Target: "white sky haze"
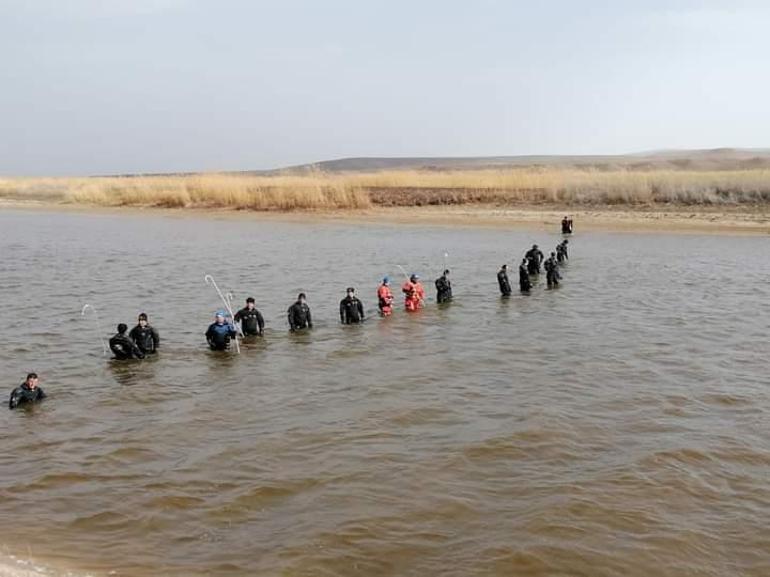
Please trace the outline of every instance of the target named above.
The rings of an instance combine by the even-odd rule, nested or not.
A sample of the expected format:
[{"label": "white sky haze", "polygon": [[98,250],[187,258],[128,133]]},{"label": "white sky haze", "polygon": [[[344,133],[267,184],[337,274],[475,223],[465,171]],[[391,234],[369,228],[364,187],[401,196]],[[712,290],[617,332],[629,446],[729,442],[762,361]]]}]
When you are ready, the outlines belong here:
[{"label": "white sky haze", "polygon": [[770,3],[758,1],[578,1],[324,0],[249,1],[245,0],[0,0],[0,175],[62,175],[272,168],[348,156],[467,156],[537,154],[611,154],[663,148],[769,147],[770,124],[768,67]]}]

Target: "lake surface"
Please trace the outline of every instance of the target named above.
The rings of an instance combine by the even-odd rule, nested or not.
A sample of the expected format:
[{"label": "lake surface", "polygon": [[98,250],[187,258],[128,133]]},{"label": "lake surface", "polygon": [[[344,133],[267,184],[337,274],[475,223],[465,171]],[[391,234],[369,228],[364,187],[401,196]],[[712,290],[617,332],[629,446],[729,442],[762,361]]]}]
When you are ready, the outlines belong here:
[{"label": "lake surface", "polygon": [[[559,290],[547,291],[542,278],[531,295],[500,299],[495,274],[504,261],[514,266],[533,241],[550,250],[562,237],[542,231],[331,223],[297,223],[252,219],[0,211],[0,360],[6,396],[30,369],[38,372],[50,399],[30,410],[0,411],[0,552],[41,562],[50,573],[134,576],[510,576],[770,576],[770,379],[768,371],[770,312],[770,239],[763,237],[579,233],[571,239],[571,258]],[[203,334],[221,302],[203,279],[208,272],[240,302],[253,295],[268,324],[266,338],[243,346],[241,354],[208,352]],[[118,363],[103,357],[100,336],[109,337],[118,321],[132,325],[143,310],[161,334],[161,353],[150,361]],[[423,312],[407,315],[400,301],[392,318],[377,318],[375,293],[380,277],[389,273],[396,293],[402,280],[397,264],[423,275],[430,298]],[[288,335],[285,311],[301,289],[307,293],[317,329],[308,334]],[[338,304],[348,285],[356,286],[371,318],[363,326],[339,326]],[[431,283],[443,269],[446,250],[456,301],[440,309]],[[96,307],[102,327],[80,311],[86,302]]]}]

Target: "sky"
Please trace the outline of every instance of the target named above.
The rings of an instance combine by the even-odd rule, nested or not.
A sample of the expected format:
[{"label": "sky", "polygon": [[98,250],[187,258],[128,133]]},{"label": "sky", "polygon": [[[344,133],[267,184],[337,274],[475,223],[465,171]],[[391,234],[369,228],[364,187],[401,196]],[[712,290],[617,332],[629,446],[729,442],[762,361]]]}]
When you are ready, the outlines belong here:
[{"label": "sky", "polygon": [[757,0],[624,0],[474,0],[217,0],[0,0],[0,175],[75,175],[265,169],[346,157],[373,156],[471,156],[547,154],[614,154],[671,148],[770,147],[769,2]]}]

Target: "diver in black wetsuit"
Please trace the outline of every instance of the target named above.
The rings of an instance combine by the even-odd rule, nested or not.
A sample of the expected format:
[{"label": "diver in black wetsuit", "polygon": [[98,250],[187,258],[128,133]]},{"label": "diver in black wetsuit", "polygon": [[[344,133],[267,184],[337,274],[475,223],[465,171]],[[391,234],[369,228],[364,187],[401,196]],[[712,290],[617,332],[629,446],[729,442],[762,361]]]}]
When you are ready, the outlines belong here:
[{"label": "diver in black wetsuit", "polygon": [[497,274],[497,278],[499,285],[500,291],[502,296],[510,296],[512,292],[507,272],[507,264],[503,264],[501,268]]},{"label": "diver in black wetsuit", "polygon": [[140,313],[138,317],[138,323],[129,333],[129,337],[145,355],[156,353],[159,346],[159,334],[153,327],[148,324],[148,318],[146,313]]},{"label": "diver in black wetsuit", "polygon": [[435,284],[437,291],[437,302],[439,304],[451,301],[453,297],[452,294],[451,282],[448,277],[450,271],[447,269],[443,271],[442,276],[435,280]]},{"label": "diver in black wetsuit", "polygon": [[560,276],[556,259],[556,253],[552,252],[549,258],[545,261],[544,265],[547,275],[547,284],[548,288],[554,288],[559,285],[559,280]]},{"label": "diver in black wetsuit", "polygon": [[210,325],[205,334],[208,343],[211,350],[220,351],[224,351],[228,349],[230,344],[231,339],[237,337],[237,333],[234,326],[226,320],[227,315],[226,311],[220,310],[215,313],[215,322]]},{"label": "diver in black wetsuit", "polygon": [[116,360],[126,360],[134,358],[142,359],[146,356],[133,341],[126,336],[127,325],[121,322],[117,327],[117,332],[109,341],[109,346],[114,355]]},{"label": "diver in black wetsuit", "polygon": [[541,264],[544,258],[544,254],[539,250],[538,245],[535,244],[525,255],[527,261],[527,270],[530,275],[539,274],[541,269]]},{"label": "diver in black wetsuit", "polygon": [[563,264],[567,260],[566,245],[563,243],[559,243],[556,247],[556,259],[559,264]]},{"label": "diver in black wetsuit", "polygon": [[528,293],[532,286],[530,279],[528,268],[528,259],[525,257],[519,267],[519,277],[520,291],[524,293]]},{"label": "diver in black wetsuit", "polygon": [[9,401],[9,409],[13,409],[23,404],[38,402],[47,396],[41,387],[38,386],[38,375],[35,373],[29,373],[23,383],[12,391]]},{"label": "diver in black wetsuit", "polygon": [[306,302],[306,296],[303,292],[298,295],[297,301],[288,309],[288,322],[290,327],[290,331],[293,332],[300,330],[313,328],[311,312]]},{"label": "diver in black wetsuit", "polygon": [[358,324],[364,321],[364,308],[362,303],[355,295],[355,289],[352,287],[348,287],[346,291],[346,297],[340,301],[340,320],[342,324]]},{"label": "diver in black wetsuit", "polygon": [[264,331],[264,320],[262,314],[255,307],[255,299],[249,296],[246,300],[246,307],[238,311],[235,315],[234,320],[241,323],[241,328],[244,335],[255,335],[262,336]]},{"label": "diver in black wetsuit", "polygon": [[561,222],[561,230],[562,234],[571,234],[573,231],[573,220],[565,216]]}]

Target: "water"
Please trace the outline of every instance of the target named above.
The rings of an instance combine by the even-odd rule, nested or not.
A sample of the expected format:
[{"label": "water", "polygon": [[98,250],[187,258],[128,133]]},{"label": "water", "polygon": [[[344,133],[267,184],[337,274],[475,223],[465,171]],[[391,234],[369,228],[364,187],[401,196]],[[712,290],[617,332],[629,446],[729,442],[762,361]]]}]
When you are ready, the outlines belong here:
[{"label": "water", "polygon": [[[0,410],[0,551],[80,574],[133,576],[378,575],[507,576],[770,576],[770,390],[767,371],[770,266],[768,238],[582,233],[571,239],[571,259],[559,290],[546,291],[540,283],[529,297],[499,298],[495,275],[502,262],[515,263],[532,241],[550,249],[561,237],[540,231],[290,222],[143,215],[100,215],[0,212],[0,348],[3,381],[9,392],[30,369],[39,372],[50,399],[30,410]],[[220,301],[202,279],[209,272],[240,301],[253,294],[269,326],[265,341],[244,345],[242,355],[209,353],[202,335]],[[399,263],[430,281],[442,271],[447,250],[457,302],[439,310],[432,296],[424,312],[381,320],[374,315],[376,282],[387,272],[400,285]],[[118,365],[103,358],[93,317],[79,315],[85,302],[98,309],[105,332],[145,311],[161,335],[162,354],[148,361]],[[288,335],[284,313],[300,290],[305,290],[317,324],[311,335]],[[339,327],[338,304],[347,285],[356,286],[372,319],[360,327]]]}]

